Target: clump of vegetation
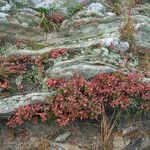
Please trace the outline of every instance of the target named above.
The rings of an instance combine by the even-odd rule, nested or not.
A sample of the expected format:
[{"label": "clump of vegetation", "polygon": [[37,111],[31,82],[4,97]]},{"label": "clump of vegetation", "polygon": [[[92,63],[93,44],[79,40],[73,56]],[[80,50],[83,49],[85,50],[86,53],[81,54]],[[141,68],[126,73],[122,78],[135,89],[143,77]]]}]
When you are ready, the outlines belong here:
[{"label": "clump of vegetation", "polygon": [[[150,100],[149,94],[150,88],[150,84],[146,84],[141,82],[141,77],[136,74],[132,74],[126,75],[120,72],[109,74],[100,74],[94,77],[91,81],[86,81],[82,76],[77,76],[67,81],[61,79],[57,80],[51,79],[48,80],[47,85],[50,88],[58,89],[56,95],[50,97],[50,112],[56,117],[59,124],[61,125],[65,125],[77,119],[96,119],[100,116],[106,111],[114,110],[117,112],[128,112],[132,114],[142,110],[150,110],[150,104],[148,100]],[[23,111],[19,107],[19,112]],[[25,113],[21,118],[25,116]],[[16,121],[16,126],[18,123]],[[27,114],[30,112],[26,112]],[[15,120],[14,124],[15,126]]]},{"label": "clump of vegetation", "polygon": [[107,5],[112,11],[113,12],[117,15],[121,15],[122,13],[122,8],[120,0],[108,0],[107,3]]},{"label": "clump of vegetation", "polygon": [[75,4],[68,6],[67,10],[69,14],[69,17],[73,16],[74,14],[83,9],[83,4],[81,3],[75,3]]},{"label": "clump of vegetation", "polygon": [[120,39],[123,40],[131,42],[133,41],[134,34],[136,30],[135,31],[135,27],[131,18],[132,17],[127,16],[125,19],[123,26],[119,29],[120,35]]},{"label": "clump of vegetation", "polygon": [[[12,93],[19,92],[22,87],[22,92],[27,92],[28,89],[32,89],[32,87],[36,86],[36,90],[38,88],[43,88],[45,84],[45,83],[43,80],[45,76],[45,68],[48,63],[49,65],[53,64],[54,59],[56,59],[61,56],[66,54],[67,50],[66,48],[55,48],[57,49],[53,49],[51,52],[42,54],[42,55],[35,58],[31,58],[33,57],[27,55],[13,56],[1,56],[0,59],[0,86],[1,92],[0,96],[4,97],[6,96],[5,92],[8,95],[11,95]],[[28,44],[28,41],[18,40],[17,45],[15,46],[20,47],[20,42],[25,43],[27,42]],[[18,79],[18,77],[20,77],[23,79]],[[31,42],[32,46],[33,45],[35,44]]]},{"label": "clump of vegetation", "polygon": [[[149,104],[150,96],[149,94],[150,90],[150,83],[146,84],[141,82],[142,76],[135,74],[129,74],[127,75],[121,72],[105,74],[100,74],[94,77],[89,82],[80,76],[76,76],[70,80],[58,79],[49,79],[47,82],[47,86],[56,90],[56,95],[49,97],[49,102],[46,104],[35,104],[19,107],[14,115],[9,118],[7,125],[14,128],[15,127],[22,124],[27,121],[34,122],[36,124],[41,121],[45,121],[53,117],[56,119],[59,124],[63,126],[77,119],[96,119],[100,118],[100,145],[97,146],[103,150],[107,150],[113,147],[113,139],[115,135],[114,132],[119,119],[122,113],[130,113],[130,115],[143,111],[150,110],[150,102]],[[54,53],[54,57],[65,51],[60,50],[56,50],[56,54]],[[111,118],[107,115],[111,112],[113,113]],[[50,55],[53,55],[54,50]]]},{"label": "clump of vegetation", "polygon": [[12,74],[23,74],[25,72],[26,68],[25,63],[24,65],[24,60],[23,62],[19,64],[18,62],[21,60],[23,60],[24,56],[21,57],[17,59],[15,56],[6,57],[2,56],[0,60],[0,69],[1,67],[0,72],[0,76],[6,77]]},{"label": "clump of vegetation", "polygon": [[43,121],[45,121],[49,118],[47,118],[47,114],[46,111],[47,111],[51,108],[45,104],[38,104],[40,103],[36,104],[23,106],[19,108],[14,116],[12,116],[7,124],[10,127],[16,127],[17,125],[21,125],[26,121],[33,121],[36,125],[39,121],[39,119]]},{"label": "clump of vegetation", "polygon": [[[58,88],[58,94],[54,98],[52,106],[52,109],[54,113],[58,118],[58,122],[63,125],[78,118],[82,119],[83,118],[97,118],[103,111],[103,106],[102,108],[103,103],[106,108],[110,107],[117,108],[119,107],[121,109],[126,110],[132,106],[132,103],[137,103],[137,101],[132,101],[133,96],[135,100],[138,96],[139,101],[135,108],[136,110],[141,109],[141,106],[143,101],[141,100],[147,95],[145,95],[147,90],[148,93],[148,87],[141,83],[137,81],[137,77],[136,79],[134,75],[124,75],[121,73],[116,74],[105,74],[99,75],[93,78],[92,82],[87,81],[82,78],[78,77],[73,79],[69,82],[65,83],[63,87],[62,83]],[[132,79],[134,78],[135,80]]]},{"label": "clump of vegetation", "polygon": [[110,150],[108,149],[113,148],[113,143],[114,133],[117,123],[120,118],[121,114],[121,112],[116,112],[118,113],[113,112],[113,115],[112,113],[111,118],[109,117],[108,116],[106,112],[105,113],[105,109],[103,113],[102,111],[101,117],[100,130],[100,138],[102,142],[100,147],[101,147],[102,150]]},{"label": "clump of vegetation", "polygon": [[41,7],[37,9],[38,12],[48,14],[49,10],[46,8]]},{"label": "clump of vegetation", "polygon": [[35,41],[29,39],[25,40],[27,39],[16,39],[16,41],[15,46],[19,49],[23,47],[24,49],[24,45],[25,46],[30,49],[35,50],[41,49],[46,47],[48,45],[40,43],[36,43]]},{"label": "clump of vegetation", "polygon": [[14,56],[10,56],[6,57],[2,56],[0,60],[0,81],[1,85],[0,88],[2,88],[2,89],[1,93],[2,92],[1,96],[6,96],[10,94],[10,93],[14,91],[18,88],[16,84],[16,88],[14,85],[15,84],[10,84],[10,80],[16,76],[22,75],[25,74],[27,68],[27,64],[26,62],[30,61],[30,58],[26,56],[22,56],[18,57]]},{"label": "clump of vegetation", "polygon": [[61,24],[64,20],[64,16],[58,15],[57,14],[57,13],[52,12],[54,11],[53,9],[50,16],[49,14],[49,10],[45,8],[39,8],[38,10],[40,13],[41,19],[39,25],[43,28],[45,32],[54,31],[58,31],[59,28]]}]

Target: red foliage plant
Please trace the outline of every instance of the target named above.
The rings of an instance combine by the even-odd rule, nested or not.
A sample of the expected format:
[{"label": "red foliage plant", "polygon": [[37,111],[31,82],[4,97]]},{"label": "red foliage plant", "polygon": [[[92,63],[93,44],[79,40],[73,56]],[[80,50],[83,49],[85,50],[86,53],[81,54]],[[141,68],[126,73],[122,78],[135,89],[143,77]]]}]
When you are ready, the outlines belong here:
[{"label": "red foliage plant", "polygon": [[[148,96],[148,92],[150,92],[150,84],[145,84],[141,82],[138,80],[136,75],[135,74],[131,74],[127,75],[117,72],[119,73],[107,74],[100,74],[95,77],[90,81],[86,81],[83,77],[77,76],[69,81],[64,82],[64,84],[59,85],[58,88],[58,92],[56,96],[55,95],[52,104],[52,109],[53,113],[57,116],[57,120],[60,125],[66,125],[68,122],[73,121],[76,119],[96,118],[104,111],[103,109],[103,105],[108,108],[113,107],[119,106],[124,110],[125,110],[131,105],[134,103],[132,99],[140,98],[145,101],[143,102],[149,103],[150,97]],[[149,109],[145,106],[150,106],[147,104],[141,104],[139,109],[144,108]]]},{"label": "red foliage plant", "polygon": [[65,48],[59,48],[52,50],[50,53],[50,57],[56,59],[57,58],[66,52],[68,50]]},{"label": "red foliage plant", "polygon": [[1,82],[0,80],[0,88],[5,89],[9,89],[9,85],[8,81],[5,81]]},{"label": "red foliage plant", "polygon": [[[138,108],[141,109],[150,110],[150,83],[146,84],[140,81],[141,77],[134,74],[130,74],[126,75],[120,72],[116,72],[118,73],[113,73],[109,74],[105,73],[103,74],[99,74],[89,81],[85,80],[82,76],[76,76],[70,80],[66,81],[62,79],[57,80],[53,79],[49,79],[47,83],[48,87],[52,89],[52,87],[57,89],[57,93],[52,97],[52,102],[50,106],[45,110],[51,111],[57,118],[58,123],[61,125],[65,125],[72,121],[76,119],[95,119],[104,111],[104,107],[107,108],[119,107],[124,110],[128,109],[130,106],[134,105],[134,100],[140,99],[141,103],[139,103]],[[29,120],[33,119],[37,120],[36,116],[39,116],[44,122],[46,119],[46,114],[43,108],[43,105],[35,104],[36,105],[24,106],[19,108],[14,116],[12,117],[8,123],[8,125],[13,127],[17,125],[21,125],[25,120]]]},{"label": "red foliage plant", "polygon": [[16,127],[17,125],[21,125],[26,121],[34,121],[35,124],[38,123],[38,119],[39,117],[42,121],[46,121],[47,119],[47,115],[46,111],[50,109],[50,107],[46,105],[42,104],[31,104],[33,105],[28,105],[19,107],[16,112],[9,120],[7,124],[10,127]]},{"label": "red foliage plant", "polygon": [[28,61],[29,59],[29,57],[23,56],[18,57],[16,56],[12,56],[4,57],[6,56],[1,56],[0,59],[0,75],[5,77],[10,75],[13,74],[17,74],[21,75],[19,74],[24,74],[26,70],[26,66],[25,61]]},{"label": "red foliage plant", "polygon": [[64,20],[64,16],[56,15],[51,15],[53,16],[49,16],[48,19],[53,22],[56,23],[62,23]]}]

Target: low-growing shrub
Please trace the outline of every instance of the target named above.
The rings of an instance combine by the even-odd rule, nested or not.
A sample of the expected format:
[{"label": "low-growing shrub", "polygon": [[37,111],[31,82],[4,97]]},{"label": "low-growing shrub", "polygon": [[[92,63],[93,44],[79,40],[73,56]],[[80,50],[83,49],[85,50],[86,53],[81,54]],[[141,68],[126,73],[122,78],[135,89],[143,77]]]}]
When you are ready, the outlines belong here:
[{"label": "low-growing shrub", "polygon": [[61,24],[64,20],[64,16],[56,15],[51,15],[53,16],[49,16],[48,19],[53,22],[59,24]]},{"label": "low-growing shrub", "polygon": [[39,25],[43,28],[45,32],[52,31],[58,31],[59,28],[61,24],[64,20],[64,16],[59,15],[52,13],[52,15],[49,15],[48,12],[49,12],[48,10],[44,8],[40,8],[38,11],[40,12],[41,19]]},{"label": "low-growing shrub", "polygon": [[[150,99],[149,95],[150,89],[150,84],[146,84],[142,83],[138,80],[137,76],[133,74],[126,75],[122,73],[116,73],[112,74],[100,74],[95,77],[90,81],[87,81],[83,78],[79,76],[76,77],[59,85],[58,83],[58,92],[56,96],[54,96],[52,103],[52,110],[54,114],[58,117],[57,121],[62,125],[64,125],[71,121],[72,121],[78,118],[80,119],[91,118],[97,118],[103,111],[103,105],[105,106],[107,110],[111,108],[118,108],[118,107],[123,110],[127,110],[133,105],[138,102],[134,108],[137,110],[141,110],[144,105],[148,103],[149,103],[149,101],[145,101]],[[138,99],[138,101],[135,100]]]},{"label": "low-growing shrub", "polygon": [[57,58],[66,52],[68,50],[65,48],[59,48],[52,50],[50,53],[50,57],[56,59]]},{"label": "low-growing shrub", "polygon": [[25,57],[24,56],[20,57],[21,58],[15,56],[11,56],[7,57],[1,56],[0,59],[0,76],[6,77],[12,74],[22,74],[24,73],[26,69],[26,65],[24,63],[25,59],[24,59]]},{"label": "low-growing shrub", "polygon": [[18,108],[15,114],[10,118],[9,119],[8,123],[6,124],[10,127],[16,127],[17,125],[21,125],[26,121],[33,121],[35,124],[38,123],[39,119],[43,121],[46,121],[47,119],[47,114],[46,112],[50,110],[48,109],[50,109],[48,105],[44,104],[31,104],[33,105],[29,105],[23,106]]},{"label": "low-growing shrub", "polygon": [[72,81],[66,82],[65,82],[58,87],[58,93],[54,98],[53,102],[52,103],[52,110],[57,117],[58,117],[57,121],[62,125],[66,125],[69,121],[73,121],[78,118],[82,119],[89,118],[96,118],[102,111],[101,103],[97,102],[100,100],[101,102],[102,100],[100,97],[99,100],[98,100],[95,94],[94,90],[92,86],[92,83],[85,80],[81,77],[76,77],[71,80]]},{"label": "low-growing shrub", "polygon": [[[53,88],[57,91],[54,96],[50,96],[50,106],[46,109],[57,118],[58,123],[61,125],[65,125],[77,119],[97,119],[105,110],[107,114],[107,112],[115,110],[119,112],[121,111],[134,113],[130,110],[138,111],[145,110],[150,110],[150,83],[144,84],[146,83],[141,82],[142,76],[137,74],[129,74],[127,75],[121,72],[114,73],[106,73],[100,74],[94,77],[89,81],[85,80],[82,76],[76,76],[70,80],[58,79],[59,80],[54,79],[50,79],[47,81],[47,85],[49,88]],[[14,126],[17,124],[22,124],[24,120],[30,120],[36,116],[40,116],[44,122],[46,114],[43,107],[38,105],[34,105],[32,106],[28,106],[20,107],[15,115],[11,119],[7,125]],[[41,113],[43,114],[39,114],[39,110]]]}]

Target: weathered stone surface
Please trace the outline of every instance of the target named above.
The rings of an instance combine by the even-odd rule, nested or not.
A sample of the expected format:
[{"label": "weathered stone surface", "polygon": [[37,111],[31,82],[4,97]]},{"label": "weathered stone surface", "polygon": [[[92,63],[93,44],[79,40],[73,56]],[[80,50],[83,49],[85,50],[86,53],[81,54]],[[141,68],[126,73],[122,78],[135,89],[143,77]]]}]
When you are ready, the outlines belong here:
[{"label": "weathered stone surface", "polygon": [[51,146],[50,150],[82,150],[76,146],[75,146],[68,144],[60,144],[53,142],[51,142]]},{"label": "weathered stone surface", "polygon": [[147,136],[146,135],[143,139],[143,143],[142,141],[141,144],[139,148],[139,150],[149,150],[150,148],[150,138]]},{"label": "weathered stone surface", "polygon": [[[14,5],[15,2],[13,1],[8,4],[6,4],[2,7],[0,7],[0,38],[5,39],[4,41],[7,43],[11,43],[14,44],[11,39],[15,40],[14,41],[19,38],[20,39],[27,39],[32,41],[39,41],[37,40],[36,40],[38,35],[42,38],[44,39],[44,35],[43,30],[42,30],[38,27],[39,25],[40,19],[39,12],[36,11],[30,8],[16,8]],[[36,39],[35,37],[36,35]]]},{"label": "weathered stone surface", "polygon": [[114,144],[114,150],[130,149],[147,150],[147,148],[149,148],[150,144],[149,146],[150,141],[149,136],[149,126],[150,128],[149,120],[145,120],[148,119],[144,117],[145,115],[143,116],[142,120],[138,121],[137,122],[137,118],[134,118],[132,121],[132,123],[128,123],[128,119],[123,118],[123,120],[120,120],[119,124],[122,126],[118,131],[122,131],[120,133],[115,135],[114,138],[113,142]]},{"label": "weathered stone surface", "polygon": [[106,8],[100,3],[96,2],[98,3],[91,3],[87,8],[88,11],[97,11],[98,12],[105,11]]},{"label": "weathered stone surface", "polygon": [[1,11],[6,12],[4,11],[9,11],[10,10],[12,6],[11,5],[7,3],[6,5],[0,8]]},{"label": "weathered stone surface", "polygon": [[99,64],[95,61],[89,60],[91,59],[87,57],[87,58],[82,57],[80,58],[79,58],[67,61],[59,62],[55,64],[54,65],[52,69],[47,70],[47,74],[49,77],[56,78],[67,78],[67,79],[72,77],[76,74],[77,74],[81,75],[87,79],[88,79],[100,73],[108,73],[117,71],[113,68],[108,66],[103,66]]},{"label": "weathered stone surface", "polygon": [[135,37],[136,45],[141,48],[146,49],[150,49],[150,35],[149,37],[150,29],[150,24],[148,23],[144,23],[146,24],[139,24],[138,29],[135,35]]},{"label": "weathered stone surface", "polygon": [[129,48],[129,43],[127,42],[122,41],[117,38],[104,38],[106,39],[102,39],[102,45],[108,47],[112,46],[111,45],[115,48],[119,50],[117,51],[121,51],[124,52],[128,50]]},{"label": "weathered stone surface", "polygon": [[35,7],[38,8],[42,7],[49,8],[50,8],[50,5],[55,1],[53,0],[46,0],[41,2],[39,2],[41,3],[37,2]]},{"label": "weathered stone surface", "polygon": [[65,132],[65,133],[58,135],[58,136],[55,140],[55,142],[59,142],[60,143],[64,142],[68,139],[71,134],[71,132]]},{"label": "weathered stone surface", "polygon": [[116,137],[115,137],[113,141],[113,146],[114,146],[113,150],[121,150],[125,148],[127,145],[128,147],[128,143],[129,144],[131,140],[127,139],[129,140],[124,140],[123,137],[118,137],[120,136]]},{"label": "weathered stone surface", "polygon": [[6,144],[6,147],[11,148],[9,147],[14,148],[16,149],[14,150],[36,150],[34,149],[39,150],[81,150],[81,149],[74,145],[68,144],[69,143],[64,144],[60,144],[60,143],[53,142],[46,138],[42,138],[36,137],[32,135],[32,137],[31,137],[27,140],[25,140],[25,141],[18,138],[15,142],[16,142],[16,144],[12,142],[11,141],[11,145],[10,142]]},{"label": "weathered stone surface", "polygon": [[47,101],[47,97],[51,95],[49,94],[51,93],[45,92],[41,93],[32,93],[25,95],[19,95],[15,96],[2,99],[0,99],[0,117],[8,117],[8,115],[9,115],[15,111],[18,107],[27,105],[39,102],[42,103],[43,101],[43,103]]},{"label": "weathered stone surface", "polygon": [[6,13],[2,12],[0,12],[0,22],[7,20],[7,16],[10,16]]}]

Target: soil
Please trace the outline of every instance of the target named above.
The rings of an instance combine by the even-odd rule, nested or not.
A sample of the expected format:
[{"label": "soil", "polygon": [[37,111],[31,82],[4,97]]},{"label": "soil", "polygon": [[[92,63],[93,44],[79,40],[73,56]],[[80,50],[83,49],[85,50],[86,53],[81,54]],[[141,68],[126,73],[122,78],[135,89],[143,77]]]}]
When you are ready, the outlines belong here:
[{"label": "soil", "polygon": [[46,141],[50,141],[54,142],[56,138],[59,135],[69,131],[71,134],[67,140],[63,142],[68,143],[74,145],[75,145],[82,149],[94,150],[98,150],[98,148],[100,144],[100,129],[98,123],[95,121],[83,120],[85,121],[77,121],[68,125],[68,126],[63,127],[59,126],[55,121],[49,120],[50,121],[44,123],[40,123],[37,125],[30,123],[29,122],[24,124],[23,126],[12,129],[7,127],[6,124],[6,120],[5,122],[4,120],[0,122],[0,150],[37,150],[37,147]]}]

